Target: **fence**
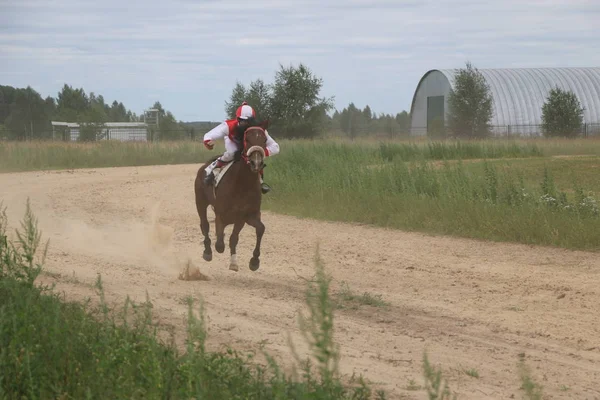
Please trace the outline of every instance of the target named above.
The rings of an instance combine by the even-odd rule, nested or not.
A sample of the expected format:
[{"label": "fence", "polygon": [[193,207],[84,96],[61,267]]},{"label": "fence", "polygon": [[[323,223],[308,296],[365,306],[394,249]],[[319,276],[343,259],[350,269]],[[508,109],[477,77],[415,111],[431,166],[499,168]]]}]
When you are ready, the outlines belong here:
[{"label": "fence", "polygon": [[[492,137],[543,137],[544,135],[541,124],[517,124],[515,125],[492,125],[490,129]],[[600,137],[600,122],[588,123],[583,124],[578,134],[579,137]],[[428,133],[428,127],[411,127],[411,136],[426,136]],[[431,133],[435,136],[435,131]]]},{"label": "fence", "polygon": [[[119,129],[114,128],[98,129],[95,140],[137,141],[148,142],[167,140],[201,140],[203,136],[210,128],[195,129],[197,128],[159,129],[147,127],[135,128],[123,128]],[[392,127],[386,131],[370,129],[358,129],[351,135],[338,129],[329,129],[323,132],[322,137],[356,138],[393,139],[416,137],[428,137],[428,131],[427,127],[414,127],[409,131],[396,127]],[[544,137],[541,125],[493,125],[491,129],[492,138],[503,138],[520,137],[529,138]],[[11,139],[7,131],[5,136],[0,134],[0,140],[28,140],[35,139],[59,141],[78,141],[80,134],[79,127],[54,127],[53,132],[46,131],[36,132],[35,137],[17,137]],[[600,138],[600,123],[585,123],[579,133],[579,137]],[[432,138],[444,136],[437,135],[433,131]],[[280,138],[274,131],[275,137]]]},{"label": "fence", "polygon": [[168,129],[155,127],[142,122],[129,122],[94,124],[81,124],[55,121],[51,121],[52,131],[49,135],[43,133],[41,137],[48,137],[53,140],[64,141],[94,141],[113,140],[129,142],[149,142],[157,140],[194,140],[198,134],[202,134],[205,132],[198,132],[194,127],[186,128]]},{"label": "fence", "polygon": [[51,121],[52,129],[52,140],[78,141],[82,135],[85,140],[108,140],[131,141],[148,141],[152,139],[149,136],[149,128],[147,124],[138,122],[125,122],[97,124],[83,124],[55,121]]}]

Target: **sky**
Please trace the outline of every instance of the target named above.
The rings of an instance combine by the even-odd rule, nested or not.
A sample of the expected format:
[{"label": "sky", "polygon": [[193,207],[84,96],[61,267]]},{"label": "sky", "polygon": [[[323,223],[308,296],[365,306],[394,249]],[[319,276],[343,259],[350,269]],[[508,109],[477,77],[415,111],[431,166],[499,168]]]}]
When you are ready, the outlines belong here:
[{"label": "sky", "polygon": [[395,114],[404,110],[409,111],[413,94],[421,77],[430,69],[462,68],[468,60],[477,68],[555,67],[583,67],[600,66],[600,0],[509,0],[489,1],[467,0],[395,0],[296,0],[195,0],[0,0],[0,84],[21,87],[31,86],[43,96],[55,97],[65,83],[104,96],[105,102],[120,101],[138,115],[158,101],[180,121],[219,121],[225,118],[225,105],[237,81],[245,85],[259,78],[270,84],[281,66],[305,64],[323,82],[321,97],[334,97],[336,109],[341,110],[351,102],[362,109],[367,104],[374,112]]}]

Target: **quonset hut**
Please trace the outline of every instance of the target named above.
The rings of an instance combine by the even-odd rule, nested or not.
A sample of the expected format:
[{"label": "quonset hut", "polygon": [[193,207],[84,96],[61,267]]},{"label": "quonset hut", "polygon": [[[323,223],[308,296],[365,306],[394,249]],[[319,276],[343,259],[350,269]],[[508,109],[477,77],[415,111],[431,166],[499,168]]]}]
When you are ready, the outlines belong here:
[{"label": "quonset hut", "polygon": [[[555,87],[574,92],[584,109],[584,135],[600,135],[600,67],[589,68],[527,68],[505,69],[479,69],[490,88],[493,102],[493,115],[491,121],[493,135],[500,136],[514,134],[537,136],[542,134],[541,126],[542,106],[546,101],[550,90]],[[459,69],[435,69],[427,72],[420,80],[414,94],[411,107],[411,134],[416,136],[425,135],[435,119],[445,119],[448,112],[448,97]]]}]

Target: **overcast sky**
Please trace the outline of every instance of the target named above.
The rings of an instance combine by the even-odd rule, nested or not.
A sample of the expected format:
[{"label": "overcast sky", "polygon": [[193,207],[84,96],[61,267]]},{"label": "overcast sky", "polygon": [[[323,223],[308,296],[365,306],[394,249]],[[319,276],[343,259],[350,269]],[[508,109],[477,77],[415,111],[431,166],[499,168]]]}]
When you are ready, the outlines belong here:
[{"label": "overcast sky", "polygon": [[139,114],[158,100],[180,120],[221,120],[225,117],[224,104],[237,80],[245,84],[259,78],[271,83],[278,66],[303,63],[324,80],[322,96],[335,96],[336,107],[340,110],[351,102],[362,108],[367,104],[376,112],[394,113],[409,109],[413,93],[420,78],[430,69],[463,67],[468,59],[478,68],[579,66],[600,66],[600,0],[505,0],[493,1],[459,0],[416,1],[314,0],[293,1],[277,0],[216,1],[210,0],[118,0],[0,0],[0,84],[22,87],[30,85],[42,95],[55,97],[64,83],[103,95],[107,102],[122,101],[127,108]]}]

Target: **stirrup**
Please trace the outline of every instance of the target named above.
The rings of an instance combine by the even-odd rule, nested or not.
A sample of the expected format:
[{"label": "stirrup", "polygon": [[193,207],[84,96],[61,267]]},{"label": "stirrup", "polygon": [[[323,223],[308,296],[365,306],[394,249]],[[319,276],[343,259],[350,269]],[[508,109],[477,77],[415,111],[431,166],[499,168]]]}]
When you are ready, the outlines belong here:
[{"label": "stirrup", "polygon": [[265,183],[262,183],[261,186],[261,192],[264,194],[268,193],[271,189],[269,185]]}]

